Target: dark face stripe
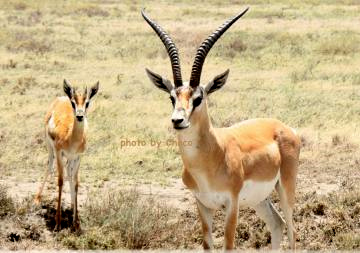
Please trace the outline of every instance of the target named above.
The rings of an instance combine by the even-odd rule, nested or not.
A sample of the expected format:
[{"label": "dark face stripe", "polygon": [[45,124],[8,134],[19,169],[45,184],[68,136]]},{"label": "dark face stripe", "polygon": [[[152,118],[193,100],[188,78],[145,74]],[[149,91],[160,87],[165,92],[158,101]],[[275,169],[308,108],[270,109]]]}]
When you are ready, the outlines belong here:
[{"label": "dark face stripe", "polygon": [[[204,99],[203,93],[203,89],[202,88],[200,89],[201,95],[199,97],[195,98],[195,100],[193,100],[193,107],[189,117],[190,118],[192,114],[196,107],[197,107],[201,104],[203,99]],[[201,99],[199,104],[198,105],[194,105],[194,102],[196,99]]]}]

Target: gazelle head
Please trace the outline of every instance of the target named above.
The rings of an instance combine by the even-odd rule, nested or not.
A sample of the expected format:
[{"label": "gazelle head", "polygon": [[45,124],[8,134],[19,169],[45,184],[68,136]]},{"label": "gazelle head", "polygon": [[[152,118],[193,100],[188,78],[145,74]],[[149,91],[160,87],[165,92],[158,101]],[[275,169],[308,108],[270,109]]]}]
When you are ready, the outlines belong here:
[{"label": "gazelle head", "polygon": [[74,115],[74,116],[78,122],[83,122],[83,119],[86,118],[86,114],[88,109],[90,105],[91,100],[97,93],[99,89],[99,82],[98,82],[89,89],[87,87],[85,88],[83,93],[81,94],[77,92],[76,92],[75,88],[72,87],[67,80],[64,79],[64,81],[63,88],[65,93],[68,97],[70,100]]},{"label": "gazelle head", "polygon": [[168,34],[157,24],[148,17],[142,9],[142,16],[157,34],[160,38],[165,46],[169,55],[172,67],[174,81],[173,83],[169,80],[147,69],[146,70],[148,76],[154,85],[164,91],[168,92],[174,109],[171,118],[171,120],[175,129],[184,129],[189,127],[192,121],[193,115],[200,113],[204,105],[204,101],[209,94],[221,88],[226,82],[229,73],[229,69],[213,78],[208,84],[200,85],[200,80],[203,64],[208,53],[215,43],[228,28],[247,12],[248,8],[242,12],[227,21],[208,37],[198,48],[192,68],[190,81],[186,83],[182,82],[180,63],[177,49],[174,43]]}]

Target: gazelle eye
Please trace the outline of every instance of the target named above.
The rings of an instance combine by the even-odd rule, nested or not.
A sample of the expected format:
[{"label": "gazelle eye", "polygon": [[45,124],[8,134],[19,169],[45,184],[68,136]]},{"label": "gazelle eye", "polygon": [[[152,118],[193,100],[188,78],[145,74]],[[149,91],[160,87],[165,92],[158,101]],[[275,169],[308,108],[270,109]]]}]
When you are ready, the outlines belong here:
[{"label": "gazelle eye", "polygon": [[86,102],[85,107],[86,108],[88,108],[89,104],[89,102]]},{"label": "gazelle eye", "polygon": [[175,98],[172,96],[170,96],[171,101],[173,106],[175,106]]},{"label": "gazelle eye", "polygon": [[194,108],[200,105],[202,101],[202,97],[198,97],[194,99],[193,102],[193,106]]},{"label": "gazelle eye", "polygon": [[72,100],[71,103],[72,106],[74,110],[75,108],[75,104]]}]

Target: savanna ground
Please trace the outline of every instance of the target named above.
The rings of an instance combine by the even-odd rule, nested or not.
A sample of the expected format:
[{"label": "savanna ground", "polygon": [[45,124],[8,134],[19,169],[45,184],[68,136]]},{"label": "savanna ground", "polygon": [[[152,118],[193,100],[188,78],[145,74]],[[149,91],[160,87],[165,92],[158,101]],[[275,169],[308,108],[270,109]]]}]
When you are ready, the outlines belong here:
[{"label": "savanna ground", "polygon": [[[184,78],[189,76],[194,54],[199,44],[226,19],[250,5],[250,11],[220,39],[207,58],[202,77],[205,83],[221,71],[231,68],[227,86],[210,97],[210,115],[215,126],[222,127],[248,118],[261,117],[274,117],[299,130],[303,140],[298,180],[295,220],[298,233],[297,247],[301,249],[360,249],[360,243],[360,80],[360,0],[254,1],[121,1],[10,1],[0,0],[0,249],[41,249],[45,248],[96,249],[132,248],[200,249],[201,239],[200,227],[193,198],[181,183],[181,162],[176,145],[166,145],[166,141],[176,139],[170,124],[171,103],[166,95],[151,85],[144,72],[146,66],[171,78],[171,71],[168,57],[159,39],[142,19],[140,13],[142,7],[169,32],[179,48]],[[81,161],[80,211],[83,233],[73,234],[67,227],[71,219],[69,212],[69,191],[66,183],[62,232],[52,233],[56,186],[54,177],[46,189],[42,206],[32,206],[32,200],[46,167],[47,155],[44,140],[44,117],[47,107],[56,96],[62,95],[62,82],[64,78],[81,88],[100,80],[101,88],[89,116],[88,148]],[[270,235],[263,222],[259,220],[251,209],[240,210],[236,241],[237,248],[269,248]],[[223,217],[220,211],[216,215],[214,234],[216,248],[222,247],[223,229]],[[126,140],[144,142],[134,145],[120,146]],[[150,140],[161,141],[160,147],[151,147]],[[271,197],[277,203],[277,195]]]}]

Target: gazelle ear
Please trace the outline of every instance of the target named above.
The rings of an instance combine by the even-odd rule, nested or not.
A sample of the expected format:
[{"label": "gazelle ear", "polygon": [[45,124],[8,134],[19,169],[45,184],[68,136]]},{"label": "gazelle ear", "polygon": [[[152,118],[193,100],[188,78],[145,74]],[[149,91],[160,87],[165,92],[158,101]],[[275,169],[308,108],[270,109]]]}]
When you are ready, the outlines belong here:
[{"label": "gazelle ear", "polygon": [[89,94],[89,100],[94,96],[96,95],[99,89],[99,81],[97,81],[97,83],[93,85],[90,89]]},{"label": "gazelle ear", "polygon": [[209,94],[219,89],[225,84],[228,77],[229,71],[229,69],[227,70],[221,74],[216,76],[214,79],[205,86],[205,91],[208,95]]},{"label": "gazelle ear", "polygon": [[146,71],[149,78],[155,86],[162,90],[167,92],[170,93],[171,89],[172,91],[174,87],[171,82],[167,79],[165,79],[161,76],[160,75],[153,72],[146,68]]},{"label": "gazelle ear", "polygon": [[64,79],[63,84],[63,88],[66,95],[71,99],[72,99],[74,94],[74,90],[71,86],[66,79]]}]

